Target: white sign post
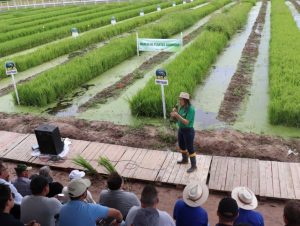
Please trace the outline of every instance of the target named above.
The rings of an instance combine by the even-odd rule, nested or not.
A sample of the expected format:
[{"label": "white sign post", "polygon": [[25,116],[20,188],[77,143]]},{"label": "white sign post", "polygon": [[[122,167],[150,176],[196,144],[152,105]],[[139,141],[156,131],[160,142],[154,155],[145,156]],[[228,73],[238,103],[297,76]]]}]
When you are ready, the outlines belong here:
[{"label": "white sign post", "polygon": [[71,32],[73,38],[77,38],[79,35],[79,33],[77,28],[73,28],[72,27]]},{"label": "white sign post", "polygon": [[163,116],[166,121],[166,104],[165,97],[164,86],[168,85],[167,74],[165,70],[163,69],[157,69],[156,71],[156,75],[155,84],[160,85],[161,87],[162,104],[163,110]]},{"label": "white sign post", "polygon": [[20,105],[20,104],[17,88],[15,80],[14,75],[17,74],[17,69],[15,63],[12,61],[8,61],[4,63],[6,64],[5,65],[6,75],[11,76],[15,92],[17,100],[18,105]]}]

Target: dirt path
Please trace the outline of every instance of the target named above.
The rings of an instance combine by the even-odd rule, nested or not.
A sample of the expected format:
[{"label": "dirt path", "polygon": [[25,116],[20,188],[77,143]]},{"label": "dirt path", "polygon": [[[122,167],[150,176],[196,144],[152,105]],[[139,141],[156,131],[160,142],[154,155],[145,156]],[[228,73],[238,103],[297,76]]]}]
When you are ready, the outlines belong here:
[{"label": "dirt path", "polygon": [[266,15],[267,5],[267,1],[264,0],[258,16],[255,23],[252,28],[252,31],[243,50],[241,58],[239,62],[238,67],[235,73],[232,77],[219,110],[218,117],[220,120],[231,123],[235,122],[237,118],[237,113],[240,108],[241,104],[249,92],[248,88],[252,82],[252,75],[254,70],[254,66],[258,55],[260,42],[261,38],[261,34],[264,27]]},{"label": "dirt path", "polygon": [[[176,131],[166,127],[158,127],[143,125],[142,124],[135,127],[116,125],[109,122],[89,121],[70,118],[58,118],[52,117],[46,118],[29,115],[20,115],[16,114],[12,115],[0,113],[0,130],[12,131],[22,133],[33,133],[33,130],[41,124],[45,123],[57,125],[60,129],[62,136],[77,139],[115,144],[143,148],[165,150],[170,149],[175,151],[176,141]],[[243,133],[238,131],[227,129],[209,131],[205,130],[196,132],[195,145],[198,152],[204,154],[226,156],[255,158],[267,160],[288,161],[300,162],[300,156],[292,154],[288,156],[288,149],[298,152],[300,151],[300,139],[292,139],[286,140],[282,138],[264,135],[260,135],[249,133]]]}]

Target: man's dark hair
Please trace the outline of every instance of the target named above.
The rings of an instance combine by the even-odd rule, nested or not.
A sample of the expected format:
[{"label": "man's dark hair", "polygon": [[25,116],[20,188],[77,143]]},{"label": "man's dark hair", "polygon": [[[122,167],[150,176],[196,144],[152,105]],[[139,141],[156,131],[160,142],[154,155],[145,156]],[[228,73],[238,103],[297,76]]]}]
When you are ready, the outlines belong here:
[{"label": "man's dark hair", "polygon": [[147,207],[153,207],[157,201],[158,199],[158,193],[156,189],[153,185],[146,185],[143,190],[141,196],[141,203]]},{"label": "man's dark hair", "polygon": [[107,180],[107,184],[109,189],[112,190],[116,190],[120,189],[123,181],[121,176],[116,172],[114,172],[110,174]]},{"label": "man's dark hair", "polygon": [[30,184],[30,188],[33,195],[37,195],[41,194],[46,186],[48,186],[48,182],[47,178],[46,178],[43,176],[37,176],[31,180]]},{"label": "man's dark hair", "polygon": [[218,214],[221,221],[231,221],[231,222],[235,220],[238,215],[238,211],[239,211],[237,203],[233,198],[229,197],[225,197],[219,202],[218,209]]},{"label": "man's dark hair", "polygon": [[11,191],[8,185],[2,184],[0,184],[0,212],[2,213],[4,210],[7,202],[11,197]]},{"label": "man's dark hair", "polygon": [[63,187],[63,185],[61,183],[57,182],[51,182],[53,183],[49,183],[49,192],[47,196],[48,197],[50,198],[55,196],[61,193],[62,193]]},{"label": "man's dark hair", "polygon": [[292,201],[288,201],[284,208],[284,216],[287,222],[287,226],[299,226],[300,224],[300,201],[298,200],[290,200]]}]

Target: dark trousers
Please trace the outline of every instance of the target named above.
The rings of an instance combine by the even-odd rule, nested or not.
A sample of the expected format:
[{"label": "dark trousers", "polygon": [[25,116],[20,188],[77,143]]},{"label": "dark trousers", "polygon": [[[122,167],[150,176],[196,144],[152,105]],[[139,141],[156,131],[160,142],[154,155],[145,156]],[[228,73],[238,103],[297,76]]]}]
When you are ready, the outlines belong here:
[{"label": "dark trousers", "polygon": [[189,155],[191,156],[192,155],[195,153],[193,143],[194,145],[194,141],[195,133],[194,128],[179,128],[178,135],[178,139],[179,147],[183,153],[187,150]]}]

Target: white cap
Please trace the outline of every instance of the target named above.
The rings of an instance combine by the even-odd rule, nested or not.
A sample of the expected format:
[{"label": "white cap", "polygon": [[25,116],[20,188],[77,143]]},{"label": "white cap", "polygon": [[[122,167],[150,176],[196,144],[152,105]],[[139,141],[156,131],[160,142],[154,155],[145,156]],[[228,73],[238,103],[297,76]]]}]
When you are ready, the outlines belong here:
[{"label": "white cap", "polygon": [[73,180],[69,183],[67,188],[69,196],[72,197],[78,197],[82,195],[91,185],[91,181],[88,179],[83,179],[79,178],[81,179],[75,179]]},{"label": "white cap", "polygon": [[69,178],[70,180],[83,178],[85,176],[85,172],[83,171],[76,170],[72,170],[70,174],[69,173]]},{"label": "white cap", "polygon": [[179,96],[179,98],[181,98],[189,100],[190,99],[190,95],[186,92],[181,92]]}]

